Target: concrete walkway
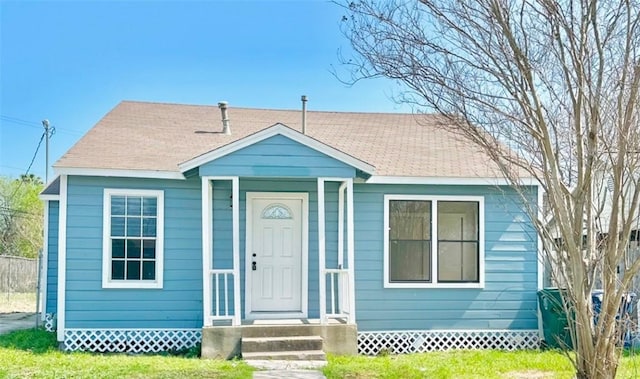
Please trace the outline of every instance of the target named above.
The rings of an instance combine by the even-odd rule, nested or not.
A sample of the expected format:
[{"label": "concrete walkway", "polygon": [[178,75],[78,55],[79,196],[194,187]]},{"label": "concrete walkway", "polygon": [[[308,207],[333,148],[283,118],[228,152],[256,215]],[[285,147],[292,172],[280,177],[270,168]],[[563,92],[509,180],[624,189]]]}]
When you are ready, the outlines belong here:
[{"label": "concrete walkway", "polygon": [[34,328],[36,324],[36,313],[0,313],[0,334],[5,334],[16,330],[20,330]]},{"label": "concrete walkway", "polygon": [[324,379],[325,377],[320,370],[326,365],[327,361],[292,361],[270,360],[247,360],[246,363],[255,368],[263,371],[255,371],[253,377],[255,379],[273,379],[280,378],[303,379]]}]

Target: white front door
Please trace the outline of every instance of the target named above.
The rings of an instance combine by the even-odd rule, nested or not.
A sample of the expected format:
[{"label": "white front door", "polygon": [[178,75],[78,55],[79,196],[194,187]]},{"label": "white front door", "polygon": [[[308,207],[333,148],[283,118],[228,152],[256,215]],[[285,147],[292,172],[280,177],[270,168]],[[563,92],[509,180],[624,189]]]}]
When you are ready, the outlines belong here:
[{"label": "white front door", "polygon": [[282,194],[272,193],[266,194],[248,193],[247,221],[248,225],[247,232],[247,286],[250,290],[248,305],[249,313],[256,317],[277,316],[288,313],[293,315],[306,313],[306,275],[306,236],[306,194]]}]

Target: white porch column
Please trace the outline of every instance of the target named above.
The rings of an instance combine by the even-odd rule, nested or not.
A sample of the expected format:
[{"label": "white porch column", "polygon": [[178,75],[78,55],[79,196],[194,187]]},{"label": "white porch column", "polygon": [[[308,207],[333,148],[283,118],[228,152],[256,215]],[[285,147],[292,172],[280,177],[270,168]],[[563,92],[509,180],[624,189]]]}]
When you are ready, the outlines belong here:
[{"label": "white porch column", "polygon": [[[231,320],[233,326],[241,324],[240,264],[240,226],[239,177],[224,177],[211,176],[202,178],[202,246],[203,268],[203,320],[204,326],[212,326],[214,320]],[[233,229],[232,240],[232,250],[233,266],[231,270],[225,269],[214,269],[213,260],[213,213],[212,209],[213,199],[213,180],[227,180],[232,182],[232,225]],[[228,301],[227,276],[233,274],[233,316],[229,311]],[[212,314],[212,300],[213,288],[212,275],[216,278],[216,291],[215,295],[217,311],[215,315]],[[218,275],[222,276],[224,291],[222,294]],[[221,306],[220,301],[224,299],[224,314],[219,311]]]},{"label": "white porch column", "polygon": [[232,183],[232,200],[233,244],[233,253],[234,299],[234,315],[232,324],[236,326],[241,324],[241,309],[240,264],[240,202],[239,177],[234,177],[231,179]]},{"label": "white porch column", "polygon": [[318,178],[317,183],[318,220],[318,256],[319,278],[319,298],[320,303],[319,305],[320,321],[322,325],[327,322],[326,315],[326,275],[325,271],[326,267],[325,250],[325,180],[322,178]]},{"label": "white porch column", "polygon": [[356,323],[355,308],[355,263],[354,230],[354,202],[353,183],[353,179],[350,178],[346,180],[347,188],[347,249],[349,288],[349,323]]},{"label": "white porch column", "polygon": [[201,195],[202,209],[202,240],[203,284],[203,322],[205,327],[212,326],[212,320],[211,316],[212,312],[211,296],[212,292],[211,272],[212,266],[212,183],[208,177],[202,177]]}]

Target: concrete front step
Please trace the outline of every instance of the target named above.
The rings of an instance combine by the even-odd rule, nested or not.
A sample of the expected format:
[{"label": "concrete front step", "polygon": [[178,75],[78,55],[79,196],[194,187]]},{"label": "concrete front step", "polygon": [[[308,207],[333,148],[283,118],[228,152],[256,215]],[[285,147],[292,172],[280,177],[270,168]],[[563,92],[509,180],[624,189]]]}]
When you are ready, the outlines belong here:
[{"label": "concrete front step", "polygon": [[269,337],[247,338],[242,338],[242,348],[243,356],[245,353],[266,352],[279,352],[302,351],[322,351],[323,347],[323,339],[319,336],[287,336],[283,337]]},{"label": "concrete front step", "polygon": [[243,353],[241,357],[245,360],[249,360],[253,361],[258,360],[262,361],[262,360],[301,361],[326,361],[326,354],[320,350],[306,350],[304,351],[286,351],[264,352],[253,352]]},{"label": "concrete front step", "polygon": [[320,327],[319,325],[306,325],[245,325],[242,329],[242,337],[245,338],[273,337],[296,336],[310,336],[317,335]]}]

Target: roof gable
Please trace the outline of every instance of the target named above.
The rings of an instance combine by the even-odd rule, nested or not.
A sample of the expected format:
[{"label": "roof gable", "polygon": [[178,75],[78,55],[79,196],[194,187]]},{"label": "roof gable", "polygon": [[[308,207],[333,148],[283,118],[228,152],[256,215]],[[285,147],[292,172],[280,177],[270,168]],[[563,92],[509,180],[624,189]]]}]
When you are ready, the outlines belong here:
[{"label": "roof gable", "polygon": [[189,170],[199,167],[211,162],[221,159],[241,150],[276,136],[281,136],[336,160],[365,173],[371,176],[376,169],[371,165],[317,140],[294,130],[281,123],[277,124],[253,134],[208,152],[185,162],[179,164],[180,171],[184,173]]}]

